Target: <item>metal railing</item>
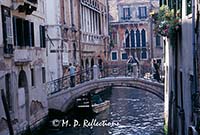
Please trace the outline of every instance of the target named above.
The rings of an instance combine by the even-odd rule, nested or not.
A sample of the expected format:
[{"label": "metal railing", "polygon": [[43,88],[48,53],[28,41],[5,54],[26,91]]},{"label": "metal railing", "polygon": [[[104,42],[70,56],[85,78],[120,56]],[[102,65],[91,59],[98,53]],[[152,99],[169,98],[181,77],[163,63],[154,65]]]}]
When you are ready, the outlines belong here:
[{"label": "metal railing", "polygon": [[[73,87],[72,84],[70,77],[71,77],[70,75],[66,75],[66,76],[59,78],[49,82],[47,82],[46,87],[48,95],[50,95],[58,92],[64,89],[66,89],[70,87]],[[91,68],[90,68],[80,71],[75,72],[75,76],[74,77],[75,79],[74,84],[75,86],[81,83],[84,83],[85,82],[93,79],[93,69]]]},{"label": "metal railing", "polygon": [[[49,82],[47,82],[46,87],[48,95],[51,95],[56,93],[62,90],[65,90],[71,87],[73,87],[79,84],[92,80],[94,77],[94,75],[93,68],[89,68],[81,71],[76,72],[74,77],[75,79],[74,85],[73,86],[70,77],[70,75],[65,76],[54,80]],[[98,79],[104,78],[107,77],[112,77],[125,76],[129,76],[136,77],[138,76],[134,76],[132,67],[129,66],[131,65],[124,64],[122,65],[105,65],[102,67],[98,67],[98,72],[94,74],[98,74]]]}]

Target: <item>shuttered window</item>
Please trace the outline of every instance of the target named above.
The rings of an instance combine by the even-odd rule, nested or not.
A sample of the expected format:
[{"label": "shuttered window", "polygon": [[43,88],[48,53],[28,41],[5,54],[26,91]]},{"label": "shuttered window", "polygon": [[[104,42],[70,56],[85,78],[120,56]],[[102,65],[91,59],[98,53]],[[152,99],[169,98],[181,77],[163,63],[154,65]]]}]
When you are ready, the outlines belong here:
[{"label": "shuttered window", "polygon": [[140,32],[137,28],[136,33],[136,41],[137,47],[140,47]]},{"label": "shuttered window", "polygon": [[34,26],[33,22],[31,22],[27,20],[22,19],[14,16],[13,19],[13,26],[14,40],[14,44],[17,46],[23,47],[27,46],[32,47],[30,46],[34,46]]},{"label": "shuttered window", "polygon": [[135,37],[134,30],[131,30],[131,47],[135,47]]},{"label": "shuttered window", "polygon": [[130,8],[128,6],[127,8],[123,8],[123,15],[122,19],[125,20],[130,20],[131,16]]},{"label": "shuttered window", "polygon": [[3,37],[4,49],[4,53],[8,54],[12,54],[13,52],[13,37],[11,25],[11,19],[10,8],[3,6],[1,6],[2,17],[2,21]]},{"label": "shuttered window", "polygon": [[45,36],[45,26],[41,26],[40,24],[39,28],[40,34],[40,46],[41,48],[45,48],[46,47]]},{"label": "shuttered window", "polygon": [[125,44],[126,46],[124,47],[129,48],[130,47],[129,43],[130,45],[129,36],[129,31],[127,29],[125,32]]},{"label": "shuttered window", "polygon": [[139,19],[146,19],[147,17],[147,8],[145,7],[138,7],[139,17]]},{"label": "shuttered window", "polygon": [[141,32],[142,40],[142,47],[146,47],[146,33],[144,29],[143,28]]}]

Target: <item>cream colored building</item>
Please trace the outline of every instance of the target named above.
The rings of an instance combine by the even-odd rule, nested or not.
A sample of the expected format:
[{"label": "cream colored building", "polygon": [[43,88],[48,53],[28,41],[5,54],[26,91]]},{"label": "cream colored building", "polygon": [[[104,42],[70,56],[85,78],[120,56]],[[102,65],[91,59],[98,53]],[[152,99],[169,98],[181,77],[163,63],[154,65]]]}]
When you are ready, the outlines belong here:
[{"label": "cream colored building", "polygon": [[[48,110],[47,101],[47,97],[45,88],[46,76],[46,60],[45,29],[44,30],[45,20],[45,0],[1,0],[0,3],[0,34],[0,55],[0,89],[3,89],[6,96],[7,101],[13,127],[15,133],[20,133],[25,130],[29,127],[32,128],[38,125],[47,115]],[[4,108],[1,99],[0,102],[0,134],[4,135],[8,134],[8,130]]]},{"label": "cream colored building", "polygon": [[108,14],[107,1],[105,0],[61,0],[59,1],[49,0],[47,4],[47,30],[48,36],[47,43],[49,47],[48,50],[49,55],[48,59],[49,65],[49,73],[48,78],[51,80],[61,77],[67,74],[68,67],[70,63],[81,66],[83,69],[87,67],[91,67],[95,64],[104,63],[100,61],[106,60],[107,54],[108,38],[109,40],[108,33]]},{"label": "cream colored building", "polygon": [[[199,131],[199,93],[200,89],[198,87],[199,84],[197,83],[197,87],[195,87],[195,82],[197,82],[199,76],[198,71],[194,69],[194,64],[198,70],[199,66],[199,62],[195,64],[194,60],[194,49],[193,51],[194,46],[199,49],[199,39],[198,35],[200,30],[197,24],[200,23],[198,19],[199,14],[195,14],[198,12],[199,13],[197,6],[199,6],[199,0],[189,0],[187,1],[183,1],[176,6],[176,10],[181,9],[182,16],[180,22],[181,20],[181,30],[176,34],[177,38],[172,40],[165,37],[164,39],[165,57],[164,55],[165,60],[164,64],[165,68],[165,124],[165,129],[168,129],[168,134],[183,135],[193,134],[192,135],[200,134],[196,132]],[[163,1],[163,3],[168,3],[169,7],[173,8],[170,1]],[[195,59],[199,61],[199,53],[196,53]],[[194,7],[194,10],[191,8]]]}]

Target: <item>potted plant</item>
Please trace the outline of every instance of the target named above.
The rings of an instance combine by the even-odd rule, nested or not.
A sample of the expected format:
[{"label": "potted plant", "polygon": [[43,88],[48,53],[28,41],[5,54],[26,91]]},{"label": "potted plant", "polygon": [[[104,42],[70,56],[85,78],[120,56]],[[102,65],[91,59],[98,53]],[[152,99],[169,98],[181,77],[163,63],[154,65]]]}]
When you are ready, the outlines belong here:
[{"label": "potted plant", "polygon": [[152,17],[155,21],[155,25],[154,30],[155,34],[170,38],[174,37],[174,34],[181,29],[180,14],[180,10],[177,11],[175,15],[173,9],[171,10],[167,7],[169,6],[164,5],[160,7],[159,11],[155,14],[152,15]]}]

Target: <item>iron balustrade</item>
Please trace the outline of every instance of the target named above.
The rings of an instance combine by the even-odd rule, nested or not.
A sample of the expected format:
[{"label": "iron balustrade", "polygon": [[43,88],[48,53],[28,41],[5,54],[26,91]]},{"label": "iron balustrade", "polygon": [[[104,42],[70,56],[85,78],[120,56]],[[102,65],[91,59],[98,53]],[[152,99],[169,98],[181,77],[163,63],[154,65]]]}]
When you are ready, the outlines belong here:
[{"label": "iron balustrade", "polygon": [[[99,79],[107,77],[127,76],[133,76],[133,69],[130,65],[126,64],[121,64],[123,65],[105,65],[101,67],[98,67],[98,77]],[[59,78],[49,82],[47,82],[46,86],[48,95],[51,95],[61,91],[62,90],[66,90],[71,87],[70,75],[66,75],[66,76]],[[92,80],[94,77],[94,75],[93,68],[88,68],[81,71],[77,71],[75,74],[75,86],[82,83]]]},{"label": "iron balustrade", "polygon": [[[48,95],[50,95],[58,92],[62,90],[70,88],[71,83],[72,83],[70,79],[70,75],[65,75],[67,76],[64,76],[60,78],[53,80],[49,82],[47,82],[46,86]],[[90,68],[80,71],[75,72],[75,85],[77,85],[81,83],[83,83],[92,79],[93,79],[93,69],[91,68]]]}]

